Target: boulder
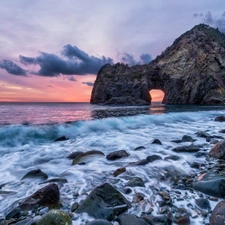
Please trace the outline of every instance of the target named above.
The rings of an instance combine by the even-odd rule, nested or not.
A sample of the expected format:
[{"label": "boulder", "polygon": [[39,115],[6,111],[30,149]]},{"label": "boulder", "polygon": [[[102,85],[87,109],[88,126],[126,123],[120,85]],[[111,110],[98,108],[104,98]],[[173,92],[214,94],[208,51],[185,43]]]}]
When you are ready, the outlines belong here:
[{"label": "boulder", "polygon": [[150,155],[152,156],[147,156],[146,159],[148,162],[153,162],[157,160],[162,160],[162,157],[158,155]]},{"label": "boulder", "polygon": [[50,184],[38,190],[33,194],[31,195],[21,202],[19,207],[23,210],[30,210],[38,206],[46,206],[50,208],[59,208],[60,202],[60,196],[59,189],[57,185],[53,183],[54,184]]},{"label": "boulder", "polygon": [[46,214],[41,217],[40,220],[38,220],[36,224],[39,225],[72,225],[72,221],[69,215],[64,212],[63,212],[59,210],[51,210]]},{"label": "boulder", "polygon": [[30,171],[28,173],[23,176],[21,180],[29,178],[36,178],[47,179],[48,177],[48,175],[40,170],[41,169],[38,169]]},{"label": "boulder", "polygon": [[214,158],[221,159],[225,159],[225,140],[221,140],[212,147],[209,153],[209,157],[210,156]]},{"label": "boulder", "polygon": [[162,142],[158,139],[154,139],[152,143],[153,144],[163,145],[162,144]]},{"label": "boulder", "polygon": [[119,159],[124,157],[128,157],[130,155],[124,150],[118,150],[120,151],[115,151],[108,154],[106,157],[108,160],[114,160]]},{"label": "boulder", "polygon": [[178,153],[180,152],[184,152],[191,153],[199,151],[202,146],[198,145],[192,145],[192,144],[188,146],[183,146],[174,148],[171,150]]},{"label": "boulder", "polygon": [[221,122],[225,122],[225,116],[217,116],[215,119],[215,121]]},{"label": "boulder", "polygon": [[113,176],[117,177],[119,175],[125,172],[126,172],[126,168],[124,167],[120,168],[119,168],[113,172]]},{"label": "boulder", "polygon": [[102,219],[111,220],[115,218],[115,216],[116,216],[124,212],[129,208],[131,207],[131,205],[121,193],[109,184],[105,183],[95,188],[88,196],[80,205],[75,212],[78,213],[86,212],[87,213],[91,216],[97,219]]},{"label": "boulder", "polygon": [[225,202],[224,200],[220,202],[216,205],[216,206],[211,214],[210,219],[210,225],[225,225]]},{"label": "boulder", "polygon": [[218,197],[224,197],[225,195],[225,177],[223,177],[219,175],[212,172],[210,172],[202,174],[194,180],[192,185],[194,189],[204,193],[211,196]]}]

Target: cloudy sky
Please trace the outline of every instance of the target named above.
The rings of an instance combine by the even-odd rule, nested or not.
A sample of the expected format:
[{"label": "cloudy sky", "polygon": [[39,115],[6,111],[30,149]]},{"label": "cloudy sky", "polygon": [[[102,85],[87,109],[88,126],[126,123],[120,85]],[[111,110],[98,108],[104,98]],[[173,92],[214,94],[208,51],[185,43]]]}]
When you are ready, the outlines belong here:
[{"label": "cloudy sky", "polygon": [[200,23],[206,23],[225,32],[225,0],[112,0],[35,0],[0,0],[0,101],[61,101],[78,102],[89,101],[93,83],[100,67],[106,63],[124,62],[130,65],[148,63],[158,55],[178,37],[183,33]]}]

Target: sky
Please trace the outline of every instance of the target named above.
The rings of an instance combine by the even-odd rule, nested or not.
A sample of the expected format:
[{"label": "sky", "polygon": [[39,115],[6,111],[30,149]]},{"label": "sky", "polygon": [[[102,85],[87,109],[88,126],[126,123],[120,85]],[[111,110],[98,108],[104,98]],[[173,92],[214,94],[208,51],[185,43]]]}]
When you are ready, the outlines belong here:
[{"label": "sky", "polygon": [[[89,102],[92,88],[100,67],[107,63],[113,64],[119,61],[131,65],[148,63],[169,46],[183,33],[200,23],[204,23],[218,28],[225,33],[225,0],[112,0],[36,0],[0,0],[0,102]],[[156,101],[163,97],[157,90],[152,97]]]}]

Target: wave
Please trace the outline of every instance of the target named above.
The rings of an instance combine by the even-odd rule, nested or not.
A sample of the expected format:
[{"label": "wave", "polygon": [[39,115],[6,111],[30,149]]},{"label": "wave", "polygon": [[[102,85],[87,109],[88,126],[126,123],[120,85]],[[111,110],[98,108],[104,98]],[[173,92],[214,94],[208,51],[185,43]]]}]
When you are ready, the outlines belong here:
[{"label": "wave", "polygon": [[205,121],[213,120],[214,117],[218,115],[224,114],[224,111],[202,111],[200,112],[192,112],[170,113],[154,115],[139,115],[135,116],[115,117],[108,118],[102,119],[97,119],[85,121],[80,121],[68,123],[61,124],[57,124],[33,125],[28,124],[12,125],[6,125],[0,127],[0,146],[6,147],[10,147],[21,146],[27,144],[40,144],[48,142],[52,142],[56,139],[62,136],[65,136],[70,139],[75,138],[80,135],[86,135],[90,133],[97,132],[105,132],[109,130],[118,130],[124,132],[128,129],[138,129],[147,126],[163,126],[176,123],[184,123],[197,122],[201,123]]}]

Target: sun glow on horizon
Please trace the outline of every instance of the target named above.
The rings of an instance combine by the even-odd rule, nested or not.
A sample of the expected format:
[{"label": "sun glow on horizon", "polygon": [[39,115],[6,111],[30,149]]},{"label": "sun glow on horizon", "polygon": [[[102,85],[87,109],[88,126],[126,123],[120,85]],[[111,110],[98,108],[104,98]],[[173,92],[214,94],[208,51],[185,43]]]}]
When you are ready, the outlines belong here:
[{"label": "sun glow on horizon", "polygon": [[152,98],[152,102],[162,102],[164,97],[164,92],[160,90],[156,89],[154,89],[149,92]]}]

